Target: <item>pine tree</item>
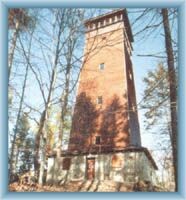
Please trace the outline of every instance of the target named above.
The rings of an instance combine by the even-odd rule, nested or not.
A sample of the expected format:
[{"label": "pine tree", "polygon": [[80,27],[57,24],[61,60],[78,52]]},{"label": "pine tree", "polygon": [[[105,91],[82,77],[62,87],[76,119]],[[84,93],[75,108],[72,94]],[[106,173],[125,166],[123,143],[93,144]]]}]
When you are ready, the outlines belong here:
[{"label": "pine tree", "polygon": [[33,161],[33,155],[34,143],[34,139],[30,137],[27,136],[25,139],[25,141],[23,147],[20,151],[20,164],[19,171],[20,173],[24,173],[30,171],[32,169]]},{"label": "pine tree", "polygon": [[20,151],[21,153],[24,150],[26,142],[26,137],[28,136],[29,132],[28,132],[30,128],[29,122],[27,117],[23,112],[20,117],[20,120],[18,121],[17,130],[17,136],[14,147],[13,158],[11,162],[12,162],[13,169],[17,171],[11,171],[11,173],[15,173],[19,171],[17,170],[18,168]]},{"label": "pine tree", "polygon": [[143,80],[145,85],[144,96],[141,108],[145,109],[146,125],[146,129],[152,128],[152,126],[159,124],[157,123],[162,123],[162,116],[165,116],[168,111],[167,106],[169,102],[169,97],[168,78],[168,73],[166,69],[161,62],[154,71],[149,71],[147,75]]},{"label": "pine tree", "polygon": [[[151,132],[152,128],[153,129],[153,133],[156,133],[159,143],[159,147],[161,144],[161,148],[168,152],[169,152],[170,158],[172,162],[172,167],[173,165],[174,167],[172,138],[171,123],[170,99],[169,77],[168,70],[166,66],[164,66],[161,62],[154,71],[149,71],[147,75],[144,79],[145,86],[143,102],[142,103],[141,108],[145,110],[145,123],[147,132]],[[174,177],[175,175],[173,172],[172,176]],[[175,85],[177,85],[177,81],[176,80]],[[171,104],[171,106],[176,106]],[[176,186],[176,181],[175,184]]]}]

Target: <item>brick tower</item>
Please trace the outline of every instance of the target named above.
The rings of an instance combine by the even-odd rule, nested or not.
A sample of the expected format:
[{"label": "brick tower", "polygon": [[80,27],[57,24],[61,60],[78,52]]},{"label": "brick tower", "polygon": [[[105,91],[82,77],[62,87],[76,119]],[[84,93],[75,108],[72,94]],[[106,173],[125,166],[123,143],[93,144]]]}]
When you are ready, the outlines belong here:
[{"label": "brick tower", "polygon": [[47,182],[57,182],[65,180],[76,181],[83,181],[87,179],[100,180],[107,180],[123,182],[134,182],[137,180],[144,180],[153,181],[154,173],[157,167],[151,155],[147,149],[141,146],[141,142],[140,135],[138,118],[132,65],[130,57],[131,55],[133,38],[126,10],[124,9],[119,9],[103,15],[90,19],[85,22],[86,34],[83,64],[79,80],[75,104],[68,150],[62,153],[60,158],[55,158],[55,155],[51,155],[48,160]]},{"label": "brick tower", "polygon": [[126,11],[122,9],[117,11],[88,20],[85,22],[86,30],[86,40],[84,54],[84,61],[79,81],[79,84],[74,112],[71,135],[69,147],[70,152],[75,150],[87,152],[96,151],[110,151],[125,148],[130,145],[139,146],[141,145],[138,119],[136,107],[136,101],[132,65],[130,57],[132,49],[131,43],[133,39]]}]

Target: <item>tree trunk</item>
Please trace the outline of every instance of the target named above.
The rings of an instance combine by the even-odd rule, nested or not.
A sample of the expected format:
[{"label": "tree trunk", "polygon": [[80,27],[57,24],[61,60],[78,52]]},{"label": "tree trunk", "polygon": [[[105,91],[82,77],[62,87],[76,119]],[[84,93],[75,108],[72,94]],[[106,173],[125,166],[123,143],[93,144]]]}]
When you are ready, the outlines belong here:
[{"label": "tree trunk", "polygon": [[41,156],[41,160],[40,164],[39,177],[38,183],[41,184],[43,184],[44,175],[45,165],[46,159],[45,148],[46,144],[45,140],[46,142],[45,135],[42,135],[41,138],[41,145],[42,143],[41,148],[41,153],[42,151]]},{"label": "tree trunk", "polygon": [[178,135],[177,128],[177,108],[176,110],[177,102],[177,98],[176,81],[176,77],[174,63],[174,59],[172,43],[171,34],[168,16],[168,10],[166,9],[162,9],[163,24],[164,28],[165,36],[165,44],[167,56],[168,72],[169,80],[170,98],[171,122],[171,129],[172,135],[171,139],[173,155],[173,161],[174,173],[175,187],[175,191],[178,191],[177,170],[177,133]]},{"label": "tree trunk", "polygon": [[[41,119],[39,130],[38,130],[36,138],[35,153],[34,160],[36,161],[33,163],[37,164],[35,166],[36,173],[37,173],[39,165],[38,166],[39,153],[41,137],[43,137],[43,141],[42,142],[44,141],[44,131],[45,133],[44,127],[46,122],[47,116],[47,114],[51,100],[53,90],[55,82],[56,73],[57,67],[57,62],[58,56],[56,53],[56,56],[52,73],[52,79],[51,79],[49,91],[46,106],[45,104],[45,109],[43,113],[43,115]],[[39,178],[39,184],[43,184],[44,167],[45,161],[45,151],[46,143],[45,141],[41,150],[41,152],[42,162],[40,163]]]},{"label": "tree trunk", "polygon": [[71,66],[69,63],[66,70],[65,79],[65,87],[64,92],[61,96],[61,105],[62,111],[61,109],[61,114],[60,121],[61,119],[60,126],[60,130],[58,140],[58,145],[57,145],[60,151],[61,151],[61,146],[63,135],[63,130],[64,126],[65,118],[67,111],[67,106],[69,94],[69,90],[70,76],[70,72]]},{"label": "tree trunk", "polygon": [[[29,64],[27,64],[26,69],[23,85],[22,90],[21,97],[19,105],[19,108],[16,121],[14,132],[12,143],[10,158],[10,168],[9,179],[11,174],[11,173],[15,171],[16,163],[17,165],[16,160],[14,164],[13,163],[16,148],[17,131],[18,127],[18,122],[19,122],[22,110],[23,103],[24,97],[26,86],[28,74]],[[32,38],[31,38],[29,46],[29,53],[30,55],[31,44]]]},{"label": "tree trunk", "polygon": [[[43,141],[41,142],[44,142],[43,146],[41,150],[42,156],[41,154],[42,160],[41,164],[40,162],[39,177],[39,184],[43,185],[44,166],[45,164],[46,155],[45,149],[46,145],[46,141],[44,141],[44,135],[43,133],[45,132],[44,127],[45,126],[47,113],[50,106],[52,94],[53,93],[56,77],[57,71],[57,67],[60,51],[60,39],[62,32],[62,27],[63,23],[62,19],[61,19],[58,32],[57,40],[57,42],[54,37],[53,39],[54,43],[56,41],[56,46],[54,44],[55,50],[53,63],[52,70],[52,75],[51,77],[49,90],[46,104],[45,105],[45,109],[43,115],[43,119],[42,117],[41,121],[38,133],[37,133],[35,149],[35,154],[34,158],[35,162],[34,163],[38,164],[39,155],[40,143],[40,137],[43,137]],[[34,169],[37,171],[38,171],[38,165],[37,168]]]},{"label": "tree trunk", "polygon": [[61,96],[61,116],[60,121],[61,119],[59,135],[58,140],[58,147],[61,152],[61,146],[63,135],[63,131],[64,127],[65,117],[67,113],[67,109],[69,96],[70,90],[69,92],[70,82],[70,75],[72,67],[72,61],[73,53],[77,39],[78,38],[74,38],[73,40],[70,39],[67,41],[68,45],[68,52],[66,57],[67,65],[65,73],[65,85],[64,90]]},{"label": "tree trunk", "polygon": [[17,117],[16,121],[16,125],[15,126],[13,138],[12,143],[12,145],[10,157],[10,175],[11,173],[17,171],[13,168],[15,168],[17,164],[16,162],[17,158],[15,161],[15,162],[14,164],[14,159],[18,156],[14,154],[17,154],[15,153],[17,148],[16,147],[17,132],[18,130],[17,131],[18,127],[18,122],[19,122],[22,110],[23,101],[25,92],[27,78],[28,72],[28,68],[27,66],[26,71],[25,79],[24,81],[22,93],[20,103]]},{"label": "tree trunk", "polygon": [[20,23],[21,22],[17,21],[15,26],[15,30],[13,35],[11,48],[10,49],[9,57],[8,61],[9,59],[8,72],[8,80],[9,80],[11,72],[13,61],[14,53],[16,45],[17,39],[19,33],[19,29]]},{"label": "tree trunk", "polygon": [[34,167],[35,175],[37,178],[39,174],[39,170],[38,172],[40,166],[39,165],[39,150],[40,148],[41,138],[43,134],[43,128],[45,123],[46,117],[46,110],[49,108],[45,108],[45,109],[42,114],[40,119],[39,128],[37,132],[35,140],[34,153]]}]

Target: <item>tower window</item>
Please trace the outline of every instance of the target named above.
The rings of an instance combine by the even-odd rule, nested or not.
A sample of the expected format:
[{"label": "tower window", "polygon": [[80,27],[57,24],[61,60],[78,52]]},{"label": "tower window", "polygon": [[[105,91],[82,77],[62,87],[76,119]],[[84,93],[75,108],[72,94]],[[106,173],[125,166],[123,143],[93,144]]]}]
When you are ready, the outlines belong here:
[{"label": "tower window", "polygon": [[115,22],[115,16],[112,17],[112,22]]},{"label": "tower window", "polygon": [[97,100],[97,104],[102,104],[103,100],[102,101],[102,96],[98,96]]},{"label": "tower window", "polygon": [[101,143],[101,137],[100,136],[96,136],[95,144],[98,145]]},{"label": "tower window", "polygon": [[69,170],[70,169],[71,159],[69,158],[64,158],[63,161],[63,170]]},{"label": "tower window", "polygon": [[96,28],[96,24],[94,22],[93,27],[94,28]]},{"label": "tower window", "polygon": [[117,15],[117,19],[120,20],[121,20],[122,15]]},{"label": "tower window", "polygon": [[130,80],[132,80],[132,74],[130,72],[129,75]]},{"label": "tower window", "polygon": [[110,18],[107,18],[106,20],[106,24],[109,24]]},{"label": "tower window", "polygon": [[104,70],[104,66],[105,68],[104,63],[100,63],[102,64],[99,64],[99,68],[100,70]]}]

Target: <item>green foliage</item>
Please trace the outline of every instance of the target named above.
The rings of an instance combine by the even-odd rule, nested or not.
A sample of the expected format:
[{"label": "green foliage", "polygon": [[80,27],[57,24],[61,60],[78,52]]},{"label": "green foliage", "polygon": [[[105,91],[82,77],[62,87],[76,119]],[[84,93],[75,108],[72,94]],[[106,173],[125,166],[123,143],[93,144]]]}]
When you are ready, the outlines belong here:
[{"label": "green foliage", "polygon": [[162,63],[159,63],[157,67],[154,71],[149,71],[147,75],[148,76],[143,79],[145,85],[144,96],[141,108],[145,109],[145,113],[146,121],[145,119],[147,129],[151,128],[153,126],[163,122],[163,118],[169,116],[169,91],[168,78],[168,74],[167,70],[163,65]]},{"label": "green foliage", "polygon": [[16,144],[17,154],[17,167],[19,168],[19,172],[22,173],[29,171],[32,166],[33,153],[34,145],[34,141],[31,137],[30,139],[29,132],[30,126],[27,115],[26,115],[23,113],[20,118],[19,123],[18,121],[17,134]]},{"label": "green foliage", "polygon": [[28,138],[28,136],[25,140],[25,142],[24,149],[21,151],[20,156],[20,160],[21,164],[19,168],[19,171],[22,173],[29,171],[30,171],[31,167],[32,169],[33,159],[33,155],[34,143],[34,139],[32,138]]},{"label": "green foliage", "polygon": [[19,123],[18,121],[17,131],[18,135],[17,133],[17,139],[16,144],[17,142],[18,147],[22,147],[24,144],[26,137],[28,134],[28,132],[30,128],[29,122],[27,116],[25,114],[21,114],[23,115],[20,117]]}]

